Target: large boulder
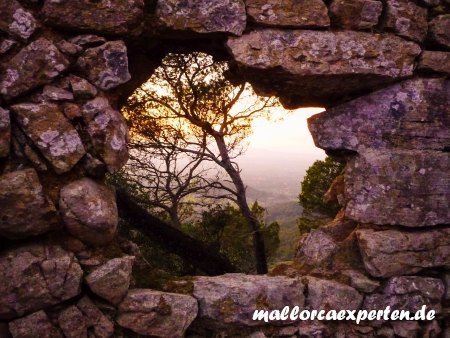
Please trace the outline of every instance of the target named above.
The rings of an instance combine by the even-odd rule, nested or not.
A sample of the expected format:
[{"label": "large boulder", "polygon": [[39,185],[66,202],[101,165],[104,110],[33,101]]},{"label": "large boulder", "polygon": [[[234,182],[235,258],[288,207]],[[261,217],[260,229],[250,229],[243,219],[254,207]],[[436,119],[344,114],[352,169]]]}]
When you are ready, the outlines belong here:
[{"label": "large boulder", "polygon": [[157,2],[156,13],[160,25],[171,30],[178,30],[191,31],[199,33],[229,33],[237,35],[241,35],[246,26],[246,15],[245,6],[242,0],[203,0],[189,1],[167,0],[160,0]]},{"label": "large boulder", "polygon": [[423,269],[428,268],[445,266],[450,267],[450,229],[440,229],[415,232],[409,232],[394,230],[388,230],[376,231],[369,229],[361,229],[356,232],[359,246],[365,267],[368,273],[375,277],[389,277],[399,275],[410,274],[418,272]]},{"label": "large boulder", "polygon": [[183,337],[185,332],[197,315],[198,308],[197,302],[193,297],[186,295],[176,294],[144,289],[134,289],[129,291],[127,295],[119,307],[117,322],[120,326],[131,330],[138,334],[167,338]]},{"label": "large boulder", "polygon": [[86,76],[90,81],[103,90],[109,90],[127,82],[132,78],[128,70],[128,62],[127,49],[123,41],[117,40],[119,41],[111,41],[97,47],[87,49],[80,57],[77,62],[77,66],[80,70],[82,74]]},{"label": "large boulder", "polygon": [[427,34],[428,25],[427,22],[428,14],[427,9],[420,6],[409,0],[386,0],[386,21],[384,24],[385,28],[390,29],[400,36],[419,42],[423,41]]},{"label": "large boulder", "polygon": [[98,97],[88,102],[82,107],[82,115],[84,120],[87,125],[87,130],[91,138],[95,150],[107,166],[109,171],[112,172],[119,170],[125,165],[128,159],[128,127],[123,117],[119,111],[113,109],[106,98]]},{"label": "large boulder", "polygon": [[393,85],[329,109],[325,112],[315,115],[308,119],[309,128],[313,136],[316,146],[329,151],[336,150],[347,150],[363,152],[368,148],[377,149],[397,148],[410,149],[430,149],[443,150],[450,146],[450,135],[448,131],[448,116],[450,112],[450,81],[438,78],[432,79],[416,78]]},{"label": "large boulder", "polygon": [[104,264],[92,271],[85,279],[89,287],[94,293],[103,298],[116,305],[120,303],[127,293],[130,285],[134,257],[130,256],[127,257],[117,258],[110,260]]},{"label": "large boulder", "polygon": [[71,170],[85,154],[85,149],[78,133],[56,104],[48,103],[37,104],[31,103],[22,103],[11,106],[11,109],[20,125],[29,138],[33,141],[35,145],[46,159],[50,162],[56,172],[61,174]]},{"label": "large boulder", "polygon": [[54,205],[44,193],[37,174],[34,169],[26,169],[5,174],[0,177],[0,236],[12,239],[17,239],[39,235],[60,227],[60,222]]},{"label": "large boulder", "polygon": [[[294,307],[295,306],[303,307],[305,301],[304,294],[304,286],[300,279],[278,276],[274,277],[264,276],[256,276],[240,274],[226,274],[226,275],[214,277],[197,277],[192,281],[193,285],[193,296],[199,301],[199,315],[197,320],[201,323],[208,323],[213,327],[225,327],[256,326],[265,323],[261,320],[253,320],[252,316],[255,310],[267,310],[282,309],[286,306]],[[289,323],[288,320],[283,323]]]},{"label": "large boulder", "polygon": [[9,323],[9,329],[13,338],[34,338],[38,337],[55,338],[63,338],[62,334],[58,330],[51,322],[47,315],[44,311],[40,310],[27,316],[13,321]]},{"label": "large boulder", "polygon": [[10,61],[6,63],[0,77],[0,93],[7,99],[11,99],[42,85],[48,84],[60,74],[68,68],[69,62],[53,43],[45,38],[39,38],[18,52]]},{"label": "large boulder", "polygon": [[0,107],[0,159],[9,155],[10,147],[11,133],[11,129],[10,112],[7,110]]},{"label": "large boulder", "polygon": [[79,31],[83,31],[96,32],[102,34],[117,34],[121,35],[133,33],[139,27],[142,22],[144,4],[144,0],[101,0],[97,1],[81,0],[62,1],[46,0],[42,9],[41,15],[47,23],[63,28]]},{"label": "large boulder", "polygon": [[347,201],[345,213],[348,218],[364,223],[399,225],[413,228],[450,223],[450,214],[447,207],[450,196],[448,185],[450,178],[450,156],[448,152],[408,150],[376,151],[364,151],[350,160],[345,170],[345,194]]},{"label": "large boulder", "polygon": [[77,296],[81,291],[80,286],[83,272],[74,255],[55,245],[33,244],[5,251],[0,256],[0,297],[0,320],[16,318],[28,313],[52,306]]},{"label": "large boulder", "polygon": [[0,2],[0,30],[1,30],[9,34],[13,37],[24,40],[27,40],[34,32],[37,26],[36,20],[30,12],[26,10],[15,0],[9,0]]},{"label": "large boulder", "polygon": [[313,277],[306,277],[307,289],[307,297],[306,301],[308,306],[311,310],[325,310],[330,309],[338,311],[345,310],[358,310],[362,304],[363,296],[355,289],[347,285],[330,280],[321,279]]},{"label": "large boulder", "polygon": [[383,3],[379,0],[334,0],[330,6],[330,13],[333,24],[341,28],[357,30],[364,29],[369,29],[377,25],[383,9]]},{"label": "large boulder", "polygon": [[413,75],[414,61],[421,51],[418,45],[389,34],[381,35],[350,31],[333,32],[329,31],[295,30],[259,29],[239,37],[229,37],[227,44],[230,51],[247,80],[251,82],[258,93],[280,95],[285,105],[294,106],[316,104],[327,105],[347,95],[398,79]]},{"label": "large boulder", "polygon": [[72,235],[89,244],[96,245],[104,245],[110,242],[115,236],[118,223],[118,214],[115,197],[115,193],[111,189],[88,178],[84,178],[73,182],[61,188],[59,205],[63,220],[67,229]]},{"label": "large boulder", "polygon": [[327,8],[325,4],[322,0],[290,0],[286,1],[268,0],[244,0],[248,14],[255,22],[267,25],[280,26],[318,28],[327,27],[330,25],[330,21]]}]

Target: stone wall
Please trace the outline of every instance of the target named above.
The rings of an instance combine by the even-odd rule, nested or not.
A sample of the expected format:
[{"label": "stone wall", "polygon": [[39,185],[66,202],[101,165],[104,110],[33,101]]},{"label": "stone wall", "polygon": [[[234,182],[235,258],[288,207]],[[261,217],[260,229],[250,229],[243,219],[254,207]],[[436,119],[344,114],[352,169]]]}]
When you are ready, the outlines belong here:
[{"label": "stone wall", "polygon": [[[243,0],[97,0],[0,0],[0,337],[106,337],[136,334],[179,338],[186,331],[204,336],[226,334],[230,336],[373,337],[428,337],[449,336],[450,200],[450,4],[448,0]],[[333,222],[302,239],[294,265],[277,267],[271,276],[230,275],[194,278],[169,288],[176,293],[130,288],[135,247],[116,238],[118,218],[114,192],[104,184],[104,174],[118,170],[127,162],[127,125],[119,112],[121,101],[148,77],[165,52],[203,50],[232,60],[234,81],[249,81],[260,95],[278,95],[286,107],[317,105],[327,107],[327,111],[308,120],[316,145],[347,160],[345,172],[332,188],[328,197],[338,200],[344,208]],[[439,313],[434,322],[368,322],[358,326],[351,323],[287,322],[268,325],[250,320],[255,307],[277,309],[286,305],[338,309],[380,309],[386,306],[414,311],[424,303]]]}]

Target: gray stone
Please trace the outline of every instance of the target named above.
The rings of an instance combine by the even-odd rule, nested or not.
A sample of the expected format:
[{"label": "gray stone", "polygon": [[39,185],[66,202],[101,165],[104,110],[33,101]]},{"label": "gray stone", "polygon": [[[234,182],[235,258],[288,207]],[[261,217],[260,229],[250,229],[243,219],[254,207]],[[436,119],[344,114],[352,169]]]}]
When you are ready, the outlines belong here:
[{"label": "gray stone", "polygon": [[330,6],[330,14],[332,18],[333,25],[343,28],[356,30],[369,29],[377,25],[383,9],[383,5],[381,1],[377,0],[334,0]]},{"label": "gray stone", "polygon": [[[226,274],[226,275],[214,277],[197,277],[192,281],[193,285],[193,296],[199,301],[199,313],[197,321],[207,323],[213,327],[228,327],[255,326],[263,324],[265,322],[252,319],[253,314],[256,309],[262,310],[267,309],[282,309],[286,306],[294,307],[295,306],[303,307],[305,301],[303,293],[304,286],[300,279],[278,276],[274,277],[264,276],[255,276],[240,274]],[[289,321],[283,321],[284,325],[289,324]]]},{"label": "gray stone", "polygon": [[120,303],[127,293],[130,285],[134,257],[128,255],[127,257],[117,258],[111,260],[92,271],[85,279],[89,287],[94,293],[103,298],[116,305]]},{"label": "gray stone", "polygon": [[61,334],[57,329],[51,322],[45,312],[41,310],[19,319],[17,319],[9,323],[9,329],[13,338],[37,338],[35,337],[44,338],[64,338]]},{"label": "gray stone", "polygon": [[419,46],[390,34],[381,35],[350,31],[335,32],[323,31],[262,29],[253,31],[241,37],[232,37],[228,39],[227,46],[245,77],[259,94],[280,96],[283,104],[289,107],[307,106],[311,104],[330,104],[347,95],[398,79],[412,75],[416,56],[421,52]]},{"label": "gray stone", "polygon": [[87,130],[91,138],[94,148],[99,156],[100,156],[107,166],[109,171],[112,172],[119,170],[125,165],[128,159],[128,127],[122,115],[111,107],[107,99],[102,97],[98,97],[84,104],[82,111],[83,118],[87,126]]},{"label": "gray stone", "polygon": [[429,34],[431,41],[447,49],[450,49],[450,14],[447,14],[438,16],[432,20],[429,24]]},{"label": "gray stone", "polygon": [[82,313],[85,319],[89,334],[88,337],[103,338],[108,338],[113,336],[114,332],[114,325],[102,312],[89,298],[85,296],[75,305]]},{"label": "gray stone", "polygon": [[115,194],[111,189],[88,178],[84,178],[66,185],[62,188],[60,194],[60,210],[67,230],[75,237],[89,244],[96,245],[104,245],[108,243],[113,239],[116,232],[118,221],[118,213],[115,198]]},{"label": "gray stone", "polygon": [[355,270],[345,270],[341,272],[343,273],[342,274],[348,277],[350,281],[350,285],[359,291],[365,293],[370,293],[374,291],[380,286],[380,282],[377,281],[369,278],[365,275],[362,273]]},{"label": "gray stone", "polygon": [[23,246],[19,248],[5,251],[0,256],[0,290],[0,319],[13,319],[28,313],[52,306],[77,296],[81,291],[80,286],[83,273],[74,255],[55,245],[33,244]]},{"label": "gray stone", "polygon": [[62,52],[62,53],[73,56],[80,54],[83,50],[84,49],[80,46],[65,40],[62,40],[56,43],[57,48]]},{"label": "gray stone", "polygon": [[70,39],[69,38],[69,42],[79,46],[83,48],[94,47],[100,46],[101,45],[107,42],[107,40],[103,37],[91,34],[81,34],[83,35],[78,35]]},{"label": "gray stone", "polygon": [[17,41],[11,39],[7,39],[3,38],[0,37],[0,55],[4,54],[11,50],[13,47],[17,45]]},{"label": "gray stone", "polygon": [[45,0],[44,6],[41,12],[42,16],[47,23],[67,29],[72,29],[76,31],[91,31],[103,34],[130,34],[137,30],[142,22],[144,6],[144,0],[101,0],[97,1],[81,0],[62,1],[54,0]]},{"label": "gray stone", "polygon": [[43,96],[47,99],[53,101],[73,101],[74,99],[74,95],[70,92],[56,86],[50,85],[46,85],[43,89]]},{"label": "gray stone", "polygon": [[10,149],[11,133],[11,129],[10,112],[7,110],[0,107],[0,158],[7,157],[9,154]]},{"label": "gray stone", "polygon": [[420,293],[424,296],[432,300],[440,301],[442,299],[445,290],[443,282],[440,279],[428,277],[412,276],[402,276],[398,277],[394,277],[390,278],[385,287],[384,292],[387,295],[405,295],[409,294]]},{"label": "gray stone", "polygon": [[304,241],[300,245],[296,255],[296,259],[303,261],[310,265],[317,265],[329,259],[338,249],[336,242],[327,234],[320,230],[312,230],[306,237]]},{"label": "gray stone", "polygon": [[396,336],[404,338],[414,338],[418,337],[418,335],[421,329],[419,324],[417,322],[401,321],[395,321],[391,323],[393,328]]},{"label": "gray stone", "polygon": [[387,0],[386,18],[385,27],[392,30],[398,35],[421,43],[426,38],[428,26],[427,21],[428,13],[427,9],[419,6],[413,2],[408,0]]},{"label": "gray stone", "polygon": [[0,30],[4,31],[12,36],[20,39],[27,40],[34,32],[37,26],[36,20],[30,12],[26,10],[15,0],[10,0],[6,1],[0,1]]},{"label": "gray stone", "polygon": [[221,32],[241,35],[246,26],[246,14],[244,2],[241,0],[198,0],[195,1],[161,0],[157,2],[156,15],[161,25],[172,30],[180,30],[191,31],[201,33],[216,33]]},{"label": "gray stone", "polygon": [[294,0],[282,1],[282,2],[274,0],[244,0],[248,14],[255,22],[267,25],[278,26],[318,28],[330,26],[330,20],[328,16],[328,11],[326,6],[322,0]]},{"label": "gray stone", "polygon": [[185,332],[197,315],[198,308],[197,302],[193,297],[186,295],[176,294],[144,289],[135,289],[129,291],[126,297],[120,305],[117,319],[117,323],[121,326],[131,330],[138,334],[145,335],[168,338],[183,337]]},{"label": "gray stone", "polygon": [[419,62],[418,69],[422,71],[428,72],[432,72],[450,74],[450,52],[436,51],[424,51],[421,55]]},{"label": "gray stone", "polygon": [[409,232],[394,230],[390,230],[376,231],[368,229],[362,229],[356,231],[359,246],[366,270],[373,276],[378,277],[388,277],[392,276],[416,273],[425,268],[439,267],[444,266],[450,266],[450,229],[440,229],[415,232]]},{"label": "gray stone", "polygon": [[88,80],[95,84],[98,87],[103,90],[109,90],[129,81],[131,77],[128,70],[128,64],[127,49],[123,41],[110,41],[98,47],[90,48],[85,51],[80,57],[77,62],[77,66],[80,70],[82,74],[86,76]]},{"label": "gray stone", "polygon": [[75,98],[75,99],[79,100],[90,99],[94,98],[97,94],[98,92],[97,88],[86,80],[82,78],[72,75],[69,78],[71,89]]},{"label": "gray stone", "polygon": [[46,103],[39,104],[27,103],[22,103],[11,106],[11,109],[16,116],[21,127],[46,159],[50,162],[57,173],[64,173],[71,170],[85,154],[85,150],[79,134],[67,119],[56,104]]},{"label": "gray stone", "polygon": [[10,61],[5,64],[0,83],[0,92],[7,100],[21,95],[39,86],[51,83],[56,77],[68,68],[69,62],[53,43],[43,37],[25,47],[14,56]]},{"label": "gray stone", "polygon": [[87,330],[87,326],[86,319],[81,311],[75,306],[71,306],[61,312],[58,316],[58,323],[63,333],[65,338],[87,338],[88,333]]},{"label": "gray stone", "polygon": [[330,151],[335,150],[350,150],[362,153],[368,149],[385,149],[392,148],[415,149],[430,149],[443,150],[450,146],[450,137],[447,120],[450,112],[450,81],[442,79],[428,79],[418,78],[405,81],[385,88],[329,109],[308,119],[309,128],[313,136],[316,146]]},{"label": "gray stone", "polygon": [[53,204],[44,193],[35,169],[27,169],[25,170],[11,172],[0,176],[0,184],[1,188],[0,193],[0,232],[1,236],[11,239],[19,239],[39,235],[60,227],[57,212]]},{"label": "gray stone", "polygon": [[450,223],[450,214],[447,207],[450,196],[450,191],[447,186],[450,179],[450,152],[408,150],[374,151],[367,150],[353,158],[347,165],[345,171],[345,194],[347,201],[345,212],[346,217],[362,223],[400,225],[413,228]]},{"label": "gray stone", "polygon": [[361,306],[364,297],[355,289],[347,285],[330,280],[327,280],[306,276],[307,284],[307,297],[306,302],[309,308],[313,310],[325,310],[330,309],[338,311],[343,310],[358,310]]}]

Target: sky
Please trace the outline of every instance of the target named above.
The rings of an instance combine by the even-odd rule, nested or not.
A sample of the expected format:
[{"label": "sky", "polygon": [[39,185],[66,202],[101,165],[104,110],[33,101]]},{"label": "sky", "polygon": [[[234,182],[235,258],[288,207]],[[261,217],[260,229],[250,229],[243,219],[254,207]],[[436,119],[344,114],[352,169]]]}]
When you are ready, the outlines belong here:
[{"label": "sky", "polygon": [[316,147],[307,126],[307,118],[325,110],[322,108],[303,108],[291,111],[280,108],[273,112],[274,119],[270,121],[263,118],[256,119],[253,124],[253,134],[248,138],[249,143],[248,154],[258,150],[278,151],[290,153],[294,156],[302,156],[307,155],[312,158],[319,159],[324,158],[324,152]]},{"label": "sky", "polygon": [[253,133],[248,139],[248,150],[236,160],[240,167],[244,181],[251,187],[257,187],[261,190],[275,192],[281,192],[290,199],[295,200],[299,192],[300,183],[309,167],[317,160],[323,160],[326,156],[324,151],[316,147],[307,126],[307,118],[325,110],[321,108],[304,108],[290,111],[279,108],[273,114],[274,118],[270,121],[263,118],[256,119],[253,124]]}]

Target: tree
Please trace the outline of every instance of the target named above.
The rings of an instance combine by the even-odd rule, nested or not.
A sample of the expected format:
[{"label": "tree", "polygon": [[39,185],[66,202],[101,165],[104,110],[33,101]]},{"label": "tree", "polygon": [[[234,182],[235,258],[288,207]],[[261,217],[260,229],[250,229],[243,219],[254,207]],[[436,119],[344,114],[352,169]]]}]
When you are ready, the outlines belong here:
[{"label": "tree", "polygon": [[334,217],[341,207],[335,202],[325,201],[324,196],[334,180],[343,170],[345,165],[331,157],[327,156],[325,160],[320,160],[316,161],[309,167],[301,184],[301,192],[299,195],[299,203],[304,209],[304,216],[298,220],[298,225],[301,232],[307,232],[314,228],[318,227],[324,223],[324,219]]},{"label": "tree", "polygon": [[211,56],[199,53],[185,55],[171,54],[166,57],[147,83],[136,91],[130,98],[124,112],[130,123],[132,135],[137,139],[146,139],[151,143],[151,147],[158,149],[172,149],[200,159],[203,164],[207,163],[219,166],[227,175],[228,179],[222,182],[204,177],[209,186],[225,193],[208,195],[212,198],[226,198],[236,203],[251,230],[258,273],[267,273],[267,263],[263,238],[258,220],[252,212],[247,202],[246,188],[241,177],[238,164],[233,160],[243,152],[243,142],[251,131],[251,122],[256,116],[268,115],[269,109],[278,102],[272,98],[258,98],[247,84],[234,85],[224,76],[228,68],[227,62],[215,62]]},{"label": "tree", "polygon": [[[255,257],[251,250],[252,235],[250,230],[246,226],[246,220],[242,215],[239,210],[229,204],[225,205],[216,205],[203,212],[201,220],[193,223],[184,225],[185,232],[207,244],[214,251],[219,252],[226,256],[231,262],[236,267],[241,271],[248,273],[254,271],[255,263]],[[279,225],[276,221],[268,224],[264,221],[265,217],[265,209],[256,202],[250,207],[254,215],[258,218],[265,243],[266,256],[269,258],[273,256],[279,245]]]}]

